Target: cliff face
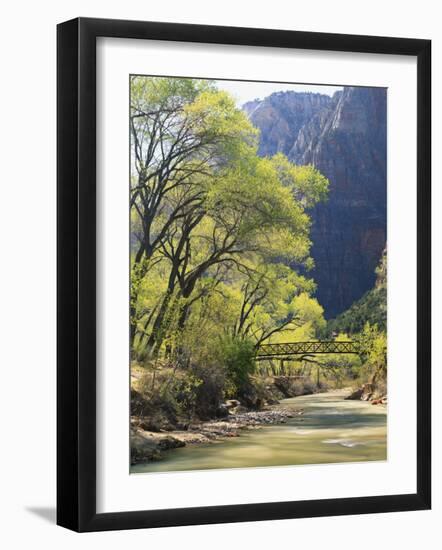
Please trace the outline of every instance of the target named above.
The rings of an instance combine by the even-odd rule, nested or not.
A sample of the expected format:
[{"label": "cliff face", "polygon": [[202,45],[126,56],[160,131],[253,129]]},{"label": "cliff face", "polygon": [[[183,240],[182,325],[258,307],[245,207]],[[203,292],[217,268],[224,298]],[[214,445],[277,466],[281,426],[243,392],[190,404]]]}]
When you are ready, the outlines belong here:
[{"label": "cliff face", "polygon": [[315,261],[315,268],[312,274],[318,285],[317,297],[325,309],[326,317],[331,318],[345,310],[375,284],[375,269],[386,243],[386,89],[348,87],[337,93],[332,98],[318,94],[300,94],[292,92],[274,94],[261,102],[246,104],[245,109],[253,123],[261,129],[260,153],[265,156],[282,150],[296,164],[314,164],[330,181],[329,199],[326,203],[317,205],[312,212],[312,255]]},{"label": "cliff face", "polygon": [[334,333],[356,334],[362,331],[367,320],[372,326],[376,324],[380,330],[386,331],[387,327],[387,259],[386,250],[384,250],[378,266],[376,269],[376,277],[375,286],[366,292],[361,299],[354,302],[350,307],[328,323],[324,337],[331,338]]},{"label": "cliff face", "polygon": [[314,116],[328,107],[332,103],[332,99],[327,95],[308,93],[298,93],[289,91],[274,93],[261,101],[257,100],[246,103],[243,107],[244,111],[248,114],[254,125],[261,129],[261,136],[259,154],[263,156],[273,155],[278,152],[288,153],[293,146],[302,128],[312,120]]}]

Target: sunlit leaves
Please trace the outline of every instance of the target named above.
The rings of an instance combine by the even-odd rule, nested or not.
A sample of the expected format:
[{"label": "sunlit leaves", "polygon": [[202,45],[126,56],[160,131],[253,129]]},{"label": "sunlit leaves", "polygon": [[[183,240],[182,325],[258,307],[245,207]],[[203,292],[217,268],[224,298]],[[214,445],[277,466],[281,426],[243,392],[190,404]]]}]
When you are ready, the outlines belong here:
[{"label": "sunlit leaves", "polygon": [[297,167],[280,154],[269,159],[257,156],[258,132],[226,92],[218,91],[212,83],[201,80],[136,76],[131,78],[131,317],[135,335],[133,345],[141,355],[148,347],[168,354],[179,348],[204,356],[223,334],[256,342],[275,341],[290,332],[313,335],[323,325],[322,308],[313,297],[314,283],[296,272],[293,265],[311,268],[308,209],[326,196],[328,181],[311,166]]}]

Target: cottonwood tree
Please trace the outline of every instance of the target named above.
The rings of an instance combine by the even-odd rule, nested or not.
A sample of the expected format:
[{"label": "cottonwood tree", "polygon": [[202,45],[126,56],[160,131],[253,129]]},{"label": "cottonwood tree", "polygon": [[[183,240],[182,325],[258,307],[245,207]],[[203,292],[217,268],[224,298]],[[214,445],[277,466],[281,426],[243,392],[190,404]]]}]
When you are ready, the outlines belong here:
[{"label": "cottonwood tree", "polygon": [[241,298],[238,316],[232,328],[232,337],[241,339],[248,338],[252,340],[257,348],[264,343],[271,342],[278,342],[287,338],[287,333],[293,333],[308,324],[310,328],[318,329],[323,325],[323,309],[316,300],[309,295],[314,289],[313,282],[297,274],[290,268],[282,264],[271,264],[264,267],[260,267],[255,273],[248,275],[241,288]]},{"label": "cottonwood tree", "polygon": [[152,261],[155,251],[161,246],[173,223],[186,218],[189,209],[199,204],[204,199],[204,187],[211,178],[221,176],[223,168],[229,163],[231,157],[241,153],[241,143],[256,139],[257,132],[248,122],[244,114],[237,110],[232,99],[225,93],[217,91],[205,81],[188,79],[164,78],[148,78],[135,76],[131,80],[131,100],[130,119],[131,141],[131,193],[130,197],[131,217],[134,230],[131,284],[131,343],[134,338],[137,326],[137,308],[139,285],[155,262]]},{"label": "cottonwood tree", "polygon": [[258,158],[257,153],[257,132],[227,94],[200,80],[134,77],[131,89],[132,175],[131,185],[132,255],[131,298],[131,343],[148,356],[157,355],[164,344],[170,352],[172,339],[184,341],[184,332],[194,326],[195,318],[211,314],[211,306],[223,293],[235,298],[229,305],[230,322],[219,321],[218,331],[233,324],[236,336],[253,337],[257,345],[309,322],[300,310],[300,301],[303,290],[306,299],[312,289],[287,264],[311,268],[308,209],[326,196],[328,181],[311,166],[297,167],[280,154],[270,158]]}]

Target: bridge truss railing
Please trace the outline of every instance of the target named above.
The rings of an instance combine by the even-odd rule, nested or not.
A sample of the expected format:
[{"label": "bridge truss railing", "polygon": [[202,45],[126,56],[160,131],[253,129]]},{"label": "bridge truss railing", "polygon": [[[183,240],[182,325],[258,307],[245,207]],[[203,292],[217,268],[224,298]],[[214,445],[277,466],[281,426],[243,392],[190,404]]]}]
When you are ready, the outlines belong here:
[{"label": "bridge truss railing", "polygon": [[320,354],[359,354],[358,344],[351,341],[313,341],[311,342],[277,343],[273,344],[263,344],[257,349],[256,356],[256,360],[262,360],[280,357],[285,357],[295,355],[304,355],[304,356]]}]

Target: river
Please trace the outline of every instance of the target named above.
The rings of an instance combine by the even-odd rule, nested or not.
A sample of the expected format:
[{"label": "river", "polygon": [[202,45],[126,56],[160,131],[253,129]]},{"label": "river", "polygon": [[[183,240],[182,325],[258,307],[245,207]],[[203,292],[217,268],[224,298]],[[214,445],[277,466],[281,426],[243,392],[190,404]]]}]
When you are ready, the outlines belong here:
[{"label": "river", "polygon": [[386,460],[387,410],[386,405],[375,405],[362,401],[344,400],[349,391],[335,390],[330,392],[298,397],[284,400],[277,406],[286,409],[304,409],[304,414],[290,419],[284,424],[260,427],[252,430],[242,430],[240,437],[227,439],[221,442],[191,446],[168,451],[163,460],[131,466],[131,473],[197,470],[224,468],[254,467]]}]

